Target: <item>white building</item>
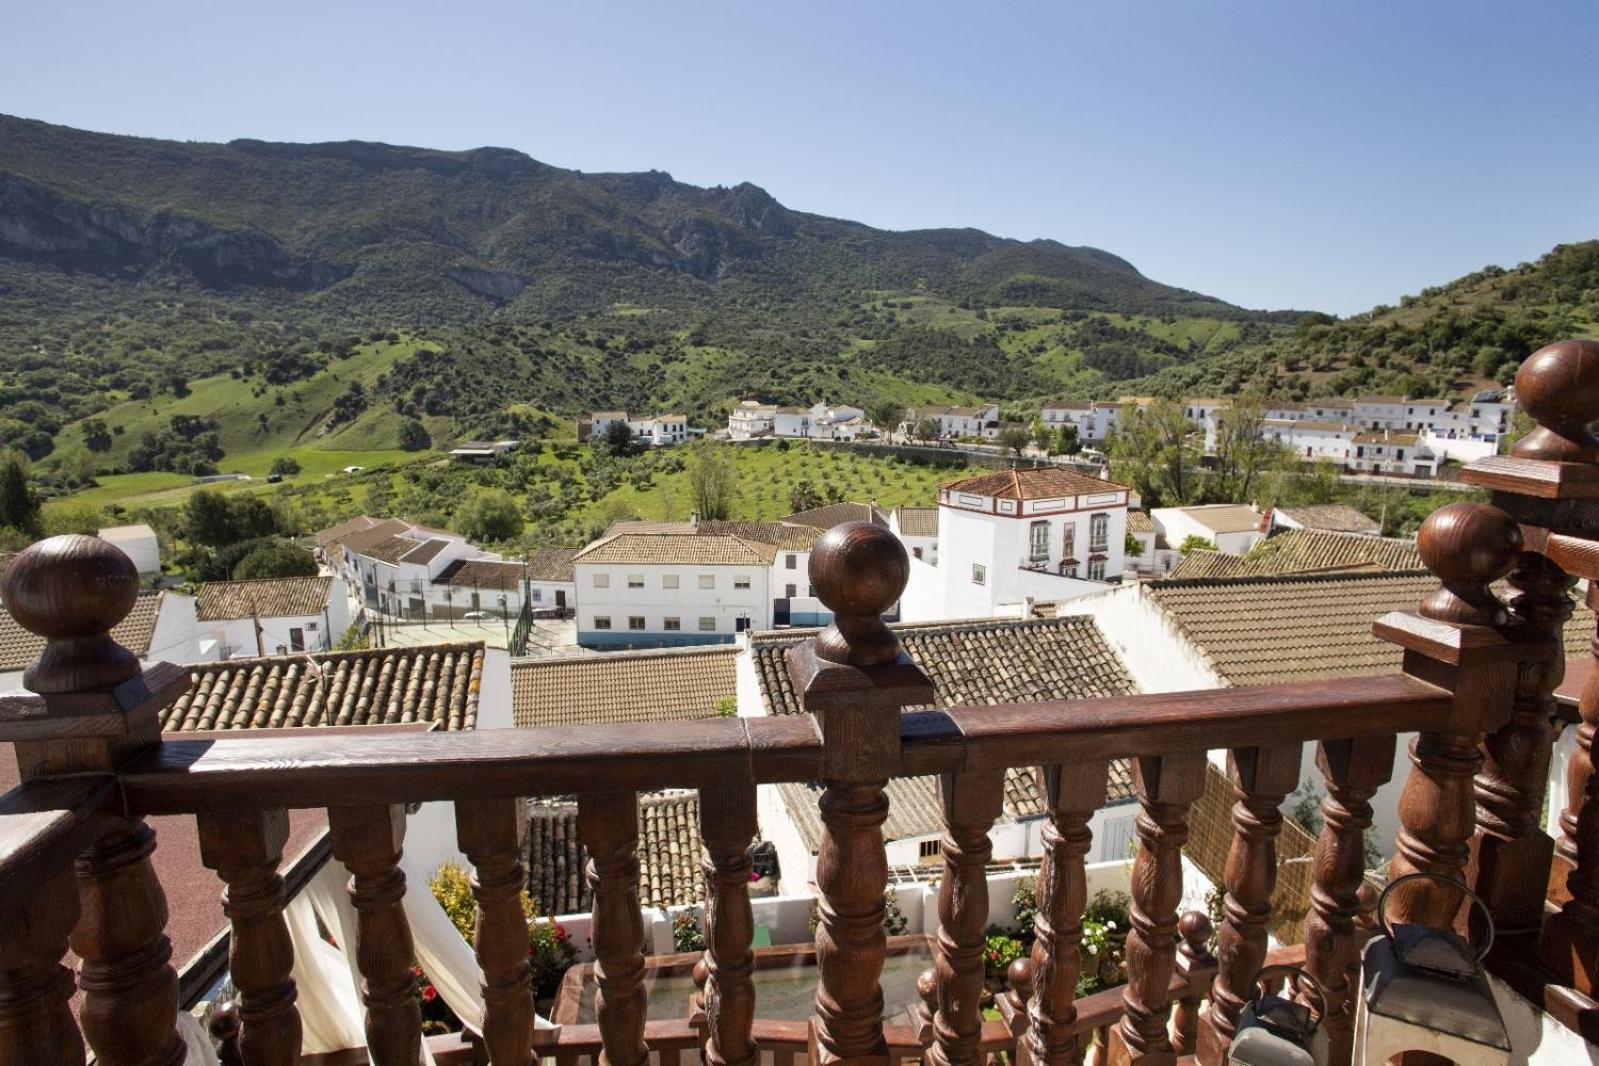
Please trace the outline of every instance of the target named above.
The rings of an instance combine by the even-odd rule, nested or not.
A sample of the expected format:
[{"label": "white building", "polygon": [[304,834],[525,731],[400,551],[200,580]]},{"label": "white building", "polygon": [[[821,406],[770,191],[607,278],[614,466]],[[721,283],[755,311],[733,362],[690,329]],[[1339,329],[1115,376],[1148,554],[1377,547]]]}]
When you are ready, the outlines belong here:
[{"label": "white building", "polygon": [[740,401],[728,415],[728,435],[731,440],[749,440],[772,435],[774,431],[774,422],[778,406],[749,399]]},{"label": "white building", "polygon": [[1015,613],[1026,600],[1063,601],[1095,591],[1103,581],[1120,580],[1125,566],[1125,537],[1129,490],[1125,486],[1056,466],[995,472],[947,483],[941,487],[938,523],[938,567],[913,570],[912,584],[925,586],[906,589],[903,617],[910,620],[986,617]]},{"label": "white building", "polygon": [[120,549],[131,559],[142,578],[161,573],[161,557],[159,540],[155,531],[146,523],[101,528],[96,535]]},{"label": "white building", "polygon": [[520,441],[507,439],[492,441],[471,440],[463,442],[450,450],[450,457],[459,461],[486,464],[494,462],[502,456],[514,450]]},{"label": "white building", "polygon": [[1211,542],[1219,552],[1232,555],[1243,555],[1265,536],[1265,516],[1246,505],[1232,504],[1216,504],[1188,507],[1154,508],[1149,513],[1169,545],[1178,548],[1191,536]]},{"label": "white building", "polygon": [[1357,472],[1406,476],[1431,477],[1437,472],[1439,459],[1426,444],[1421,433],[1411,430],[1383,430],[1363,431],[1353,439],[1353,449],[1345,464]]},{"label": "white building", "polygon": [[[203,648],[197,628],[195,598],[164,590],[140,593],[128,615],[111,630],[111,638],[137,656],[144,667],[162,661],[185,663],[216,657],[215,648]],[[44,639],[23,628],[8,611],[0,606],[0,692],[21,691],[24,670],[44,650]]]},{"label": "white building", "polygon": [[1261,436],[1288,449],[1301,461],[1312,462],[1318,459],[1328,459],[1341,463],[1347,459],[1351,443],[1359,431],[1357,426],[1339,422],[1299,419],[1266,418],[1261,421]]},{"label": "white building", "polygon": [[348,597],[342,577],[317,576],[202,583],[196,601],[196,620],[202,641],[214,642],[217,654],[203,657],[221,659],[330,650],[350,625]]},{"label": "white building", "polygon": [[1356,422],[1369,429],[1380,429],[1402,427],[1405,421],[1405,398],[1400,396],[1374,394],[1357,397],[1354,402],[1353,415]]},{"label": "white building", "polygon": [[940,405],[911,407],[900,427],[900,433],[914,437],[918,424],[929,420],[937,425],[937,439],[951,439],[962,437],[993,439],[999,434],[999,407],[996,403],[969,407]]},{"label": "white building", "polygon": [[686,417],[675,412],[650,416],[633,417],[624,411],[594,411],[588,416],[586,432],[583,423],[579,425],[580,440],[602,440],[613,423],[626,423],[634,444],[653,447],[675,445],[687,440],[689,433]]},{"label": "white building", "polygon": [[1128,535],[1140,545],[1138,554],[1127,559],[1127,567],[1141,576],[1163,576],[1170,573],[1182,559],[1182,554],[1170,546],[1148,513],[1140,510],[1129,510],[1127,517]]},{"label": "white building", "polygon": [[933,507],[915,507],[901,506],[889,513],[889,529],[903,543],[910,557],[936,566],[938,561],[939,508]]},{"label": "white building", "polygon": [[729,642],[741,631],[772,628],[772,570],[777,547],[728,534],[627,532],[609,535],[588,545],[574,557],[578,643],[589,647],[650,647]]},{"label": "white building", "polygon": [[865,419],[864,409],[847,405],[832,405],[822,401],[812,406],[809,411],[810,420],[808,435],[811,439],[828,440],[853,440],[866,433],[873,431],[874,427]]},{"label": "white building", "polygon": [[1272,535],[1281,530],[1312,530],[1354,534],[1376,537],[1381,535],[1381,523],[1350,506],[1339,504],[1311,505],[1273,508],[1269,513]]}]

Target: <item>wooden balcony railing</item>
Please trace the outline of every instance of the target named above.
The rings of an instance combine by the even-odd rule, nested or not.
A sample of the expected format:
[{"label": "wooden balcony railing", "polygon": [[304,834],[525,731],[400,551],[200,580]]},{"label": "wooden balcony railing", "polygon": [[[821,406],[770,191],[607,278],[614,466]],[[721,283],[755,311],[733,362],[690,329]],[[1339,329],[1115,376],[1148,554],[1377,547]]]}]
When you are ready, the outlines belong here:
[{"label": "wooden balcony railing", "polygon": [[[13,740],[23,783],[0,800],[0,1063],[83,1063],[84,1039],[106,1066],[175,1066],[184,1056],[173,1023],[178,997],[148,815],[191,814],[225,893],[244,1062],[296,1063],[301,1031],[278,867],[287,808],[328,808],[332,853],[349,868],[372,1061],[415,1066],[421,1043],[400,869],[407,802],[453,800],[461,847],[474,867],[486,1009],[483,1039],[493,1063],[529,1063],[535,1053],[516,823],[519,796],[577,794],[592,887],[599,1061],[628,1066],[683,1052],[683,1032],[645,1021],[636,792],[669,787],[700,789],[708,902],[704,1023],[691,1042],[715,1066],[753,1064],[774,1030],[757,1020],[746,853],[760,782],[822,781],[817,993],[813,1018],[769,1051],[823,1062],[880,1063],[918,1053],[882,1017],[885,782],[898,775],[939,776],[947,826],[925,1059],[964,1066],[1013,1045],[1016,1059],[1078,1063],[1097,1029],[1096,1053],[1114,1063],[1223,1062],[1253,976],[1265,962],[1282,798],[1293,788],[1303,745],[1314,743],[1327,790],[1303,960],[1327,993],[1335,1062],[1347,1062],[1370,799],[1391,773],[1397,733],[1415,733],[1392,872],[1427,870],[1471,880],[1499,927],[1494,970],[1562,1020],[1592,1035],[1599,931],[1599,779],[1593,774],[1599,683],[1582,693],[1580,741],[1558,844],[1539,828],[1570,587],[1599,575],[1599,443],[1586,428],[1599,413],[1599,345],[1570,341],[1535,354],[1518,375],[1519,401],[1539,424],[1508,456],[1473,464],[1466,477],[1493,490],[1493,504],[1455,503],[1431,515],[1420,533],[1420,554],[1442,583],[1417,607],[1375,621],[1375,633],[1404,650],[1400,672],[1308,684],[901,713],[932,702],[932,687],[881,620],[907,581],[905,550],[881,529],[859,523],[832,529],[813,551],[811,579],[836,622],[789,653],[788,669],[810,715],[686,722],[655,732],[608,726],[419,735],[163,740],[157,713],[186,689],[186,672],[164,664],[145,669],[107,634],[133,604],[139,579],[125,556],[92,537],[56,537],[21,552],[5,574],[5,605],[48,645],[24,676],[29,693],[0,697],[0,739]],[[1037,940],[1003,1024],[981,1015],[988,836],[1010,767],[1035,767],[1049,807],[1038,890]],[[1139,805],[1125,988],[1077,1002],[1090,818],[1105,802],[1107,763],[1132,759]],[[1181,851],[1210,750],[1225,749],[1236,800],[1217,962],[1203,956],[1195,922],[1180,923]],[[1461,894],[1433,882],[1411,882],[1391,900],[1397,918],[1443,925],[1457,921]],[[535,1052],[567,1060],[592,1049],[577,1032]],[[1565,878],[1567,903],[1551,914],[1545,903],[1551,868]],[[77,1022],[70,1009],[75,977],[61,963],[69,943],[80,960]],[[1513,594],[1503,601],[1489,587],[1508,575]]]}]

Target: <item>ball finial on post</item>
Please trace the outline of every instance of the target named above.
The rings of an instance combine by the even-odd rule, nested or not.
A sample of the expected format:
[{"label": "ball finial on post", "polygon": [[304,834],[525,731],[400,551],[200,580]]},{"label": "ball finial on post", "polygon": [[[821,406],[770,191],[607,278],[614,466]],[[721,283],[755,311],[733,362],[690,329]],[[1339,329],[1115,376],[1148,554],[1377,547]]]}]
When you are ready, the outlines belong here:
[{"label": "ball finial on post", "polygon": [[1578,463],[1599,463],[1599,441],[1588,427],[1599,418],[1599,342],[1583,339],[1554,342],[1536,351],[1523,362],[1515,378],[1517,404],[1537,423],[1537,427],[1512,446],[1512,454],[1519,458]]},{"label": "ball finial on post", "polygon": [[97,537],[69,534],[35,542],[12,559],[5,572],[3,590],[5,606],[22,627],[46,639],[44,651],[24,672],[23,684],[28,690],[41,694],[108,689],[140,673],[138,657],[112,640],[109,632],[133,609],[139,592],[139,573],[129,557],[115,546]]},{"label": "ball finial on post", "polygon": [[827,661],[855,666],[883,665],[894,661],[900,653],[900,643],[881,618],[897,602],[909,579],[909,560],[904,547],[888,529],[866,522],[852,522],[833,527],[814,543],[809,562],[809,576],[818,597],[834,615],[834,621],[815,638],[816,656]]},{"label": "ball finial on post", "polygon": [[1424,564],[1441,580],[1442,586],[1423,599],[1419,612],[1426,617],[1455,624],[1502,625],[1507,619],[1506,609],[1490,589],[1491,584],[1506,575],[1514,565],[1523,545],[1517,522],[1501,509],[1485,503],[1459,502],[1437,509],[1423,522],[1418,535],[1418,550]]}]

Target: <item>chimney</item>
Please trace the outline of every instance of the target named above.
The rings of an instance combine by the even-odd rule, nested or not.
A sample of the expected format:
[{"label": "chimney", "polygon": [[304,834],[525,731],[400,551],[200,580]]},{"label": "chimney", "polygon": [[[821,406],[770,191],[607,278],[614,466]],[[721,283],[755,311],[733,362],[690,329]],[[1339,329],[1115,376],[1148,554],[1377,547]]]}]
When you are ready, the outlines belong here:
[{"label": "chimney", "polygon": [[691,528],[691,531],[697,532],[699,523],[699,516],[697,510],[692,510],[689,519],[689,524]]}]

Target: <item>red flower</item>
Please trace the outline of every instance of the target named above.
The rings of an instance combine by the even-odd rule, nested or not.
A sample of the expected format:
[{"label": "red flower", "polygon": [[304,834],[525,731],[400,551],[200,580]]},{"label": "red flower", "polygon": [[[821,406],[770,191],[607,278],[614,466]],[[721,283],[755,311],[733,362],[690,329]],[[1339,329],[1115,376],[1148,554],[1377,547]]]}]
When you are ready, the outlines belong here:
[{"label": "red flower", "polygon": [[423,974],[423,970],[419,965],[413,964],[411,971],[413,977],[421,977]]},{"label": "red flower", "polygon": [[431,1002],[436,998],[438,994],[436,989],[433,985],[429,984],[422,991],[422,997],[425,1002]]}]

